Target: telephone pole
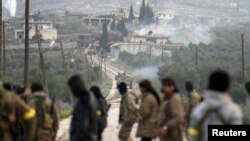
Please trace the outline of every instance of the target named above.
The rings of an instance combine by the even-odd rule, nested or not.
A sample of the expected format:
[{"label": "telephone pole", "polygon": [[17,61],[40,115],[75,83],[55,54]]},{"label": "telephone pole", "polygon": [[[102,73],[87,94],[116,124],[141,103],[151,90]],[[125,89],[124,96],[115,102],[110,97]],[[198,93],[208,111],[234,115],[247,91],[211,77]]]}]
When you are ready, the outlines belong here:
[{"label": "telephone pole", "polygon": [[42,49],[41,40],[41,36],[40,32],[38,28],[38,26],[39,25],[35,24],[36,36],[38,47],[40,59],[40,63],[42,71],[42,76],[43,84],[45,88],[45,90],[49,95],[49,92],[47,82],[45,67],[44,62],[44,58]]},{"label": "telephone pole", "polygon": [[3,42],[3,80],[5,80],[5,75],[6,61],[6,44],[5,31],[5,23],[7,22],[3,21],[3,26],[2,24],[3,28],[3,40],[2,38]]},{"label": "telephone pole", "polygon": [[24,86],[28,86],[29,80],[29,12],[30,0],[26,0],[25,3],[25,53],[24,58],[25,62],[24,67]]},{"label": "telephone pole", "polygon": [[198,46],[196,44],[195,49],[195,64],[197,68],[198,62]]},{"label": "telephone pole", "polygon": [[242,49],[242,75],[243,85],[245,82],[245,70],[244,72],[245,68],[245,64],[244,51],[244,34],[241,35]]},{"label": "telephone pole", "polygon": [[161,58],[163,62],[164,59],[164,47],[162,45],[162,49]]},{"label": "telephone pole", "polygon": [[3,23],[2,18],[2,12],[3,12],[2,8],[3,4],[2,6],[2,0],[0,2],[0,80],[2,80],[2,21]]},{"label": "telephone pole", "polygon": [[[58,41],[60,45],[60,48],[63,62],[63,66],[65,70],[67,78],[68,78],[69,74],[68,67],[67,67],[65,55],[62,42],[63,41],[59,40]],[[69,96],[71,104],[72,106],[74,103],[74,102],[73,98],[71,94],[69,94]]]}]

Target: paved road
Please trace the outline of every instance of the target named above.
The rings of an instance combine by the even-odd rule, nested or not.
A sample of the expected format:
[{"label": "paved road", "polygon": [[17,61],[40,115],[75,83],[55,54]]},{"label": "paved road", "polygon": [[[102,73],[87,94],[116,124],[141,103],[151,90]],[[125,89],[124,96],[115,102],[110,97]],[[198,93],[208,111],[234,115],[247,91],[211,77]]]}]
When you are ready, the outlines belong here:
[{"label": "paved road", "polygon": [[[112,83],[112,87],[109,94],[107,98],[107,101],[112,105],[108,114],[108,126],[104,132],[103,137],[103,141],[118,141],[118,133],[119,129],[118,120],[119,110],[120,96],[116,88],[116,82],[114,79],[118,72],[125,72],[121,70],[112,66],[108,63],[106,63],[106,72],[109,77],[113,80]],[[71,118],[67,118],[69,119],[65,119],[60,122],[60,128],[58,134],[57,141],[68,141],[69,139],[69,127]],[[134,84],[134,89],[130,91],[132,91],[136,93],[138,93],[138,88],[137,84]],[[98,64],[98,60],[96,56],[93,56],[93,62],[96,64]],[[133,135],[131,136],[135,136],[136,124],[134,128]],[[103,70],[104,71],[105,71],[104,67]]]}]

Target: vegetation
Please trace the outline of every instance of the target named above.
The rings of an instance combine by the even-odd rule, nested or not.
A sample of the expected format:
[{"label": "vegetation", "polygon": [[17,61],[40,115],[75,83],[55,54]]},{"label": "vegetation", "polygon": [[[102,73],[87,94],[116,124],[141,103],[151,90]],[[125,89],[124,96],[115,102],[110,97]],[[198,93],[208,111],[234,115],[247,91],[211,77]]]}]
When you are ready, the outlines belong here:
[{"label": "vegetation", "polygon": [[153,23],[155,23],[154,14],[152,9],[149,4],[148,2],[146,6],[145,0],[143,0],[142,3],[141,7],[140,8],[139,20],[141,24],[149,25]]},{"label": "vegetation", "polygon": [[[216,69],[221,69],[225,70],[230,74],[232,78],[232,82],[231,86],[230,93],[235,101],[241,104],[245,115],[245,122],[250,122],[249,115],[249,101],[244,85],[242,73],[242,68],[241,33],[250,33],[249,24],[245,24],[241,25],[224,27],[218,27],[211,30],[211,34],[213,38],[212,42],[208,44],[201,43],[197,44],[190,43],[187,47],[175,49],[168,49],[173,52],[168,56],[164,56],[163,60],[159,57],[152,57],[150,60],[147,53],[142,53],[135,55],[130,54],[126,52],[122,52],[119,57],[119,59],[116,64],[121,67],[133,73],[137,69],[147,66],[152,66],[159,65],[158,76],[158,80],[169,76],[174,77],[176,81],[182,95],[185,96],[186,91],[184,85],[185,81],[189,80],[193,82],[198,91],[202,94],[207,87],[207,83],[209,74]],[[247,39],[249,38],[249,34],[245,34],[245,43],[244,41],[245,49],[245,69],[244,67],[245,75],[245,81],[248,81],[250,77],[250,63],[246,63],[250,61],[250,57],[246,55],[250,53],[249,45],[250,47],[250,43]],[[197,50],[197,65],[196,62],[196,48]],[[160,88],[160,82],[158,84],[157,88]]]},{"label": "vegetation", "polygon": [[100,47],[104,50],[102,51],[109,52],[108,45],[108,31],[107,24],[108,26],[107,22],[104,22],[102,29],[102,32],[100,38]]},{"label": "vegetation", "polygon": [[134,13],[133,10],[133,5],[131,3],[130,10],[128,20],[131,21],[135,19]]},{"label": "vegetation", "polygon": [[127,36],[128,34],[128,32],[126,26],[126,20],[124,19],[122,19],[118,22],[117,29],[119,31],[124,35],[122,36]]},{"label": "vegetation", "polygon": [[117,29],[116,24],[116,20],[114,16],[111,24],[110,27],[110,28],[113,32],[114,31]]},{"label": "vegetation", "polygon": [[[47,76],[48,86],[50,96],[55,97],[56,99],[57,107],[60,112],[59,114],[63,117],[70,114],[71,108],[70,102],[70,97],[71,93],[68,87],[67,82],[68,78],[74,74],[78,74],[82,76],[85,80],[88,89],[91,85],[96,85],[100,86],[106,95],[112,85],[112,81],[106,77],[100,81],[101,74],[102,74],[101,70],[98,66],[90,67],[89,63],[84,54],[82,49],[66,49],[65,52],[67,67],[66,71],[63,65],[62,58],[60,50],[59,51],[55,46],[55,50],[50,50],[44,54],[45,68]],[[23,50],[12,50],[6,52],[6,73],[5,82],[10,82],[16,84],[23,85],[23,66],[24,62],[23,57],[24,55]],[[32,48],[30,56],[30,82],[42,82],[42,73],[40,67],[40,63],[38,51],[33,49]]]}]

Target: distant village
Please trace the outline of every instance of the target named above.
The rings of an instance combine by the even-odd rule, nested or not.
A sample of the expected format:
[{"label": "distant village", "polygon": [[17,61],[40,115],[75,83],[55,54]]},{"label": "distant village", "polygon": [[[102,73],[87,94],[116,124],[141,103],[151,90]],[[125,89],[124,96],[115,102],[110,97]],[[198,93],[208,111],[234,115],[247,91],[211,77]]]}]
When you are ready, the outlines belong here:
[{"label": "distant village", "polygon": [[[169,8],[161,8],[160,5],[147,3],[143,0],[141,4],[133,4],[132,2],[130,9],[128,6],[126,9],[110,5],[110,7],[106,6],[104,10],[100,9],[86,12],[80,12],[76,9],[52,10],[40,11],[38,10],[30,15],[30,39],[31,43],[36,43],[36,26],[37,26],[44,42],[50,42],[59,39],[65,42],[75,42],[77,47],[83,47],[87,48],[94,44],[96,47],[100,46],[99,41],[104,23],[106,23],[109,34],[108,37],[109,46],[113,45],[122,47],[123,46],[145,46],[162,47],[184,47],[186,43],[177,41],[173,38],[171,32],[187,32],[191,31],[198,26],[201,26],[208,29],[218,26],[229,25],[246,22],[250,20],[250,16],[246,15],[230,16],[224,13],[214,13],[210,11],[202,11],[195,9]],[[23,16],[17,16],[13,17],[5,17],[5,39],[8,44],[18,45],[24,41],[24,20]],[[146,9],[149,6],[152,11],[154,22],[149,24],[142,25],[140,19],[140,11],[144,1]],[[239,8],[238,7],[237,3],[230,2],[232,3],[219,4],[218,6],[234,10]],[[125,21],[130,20],[130,23]]]}]

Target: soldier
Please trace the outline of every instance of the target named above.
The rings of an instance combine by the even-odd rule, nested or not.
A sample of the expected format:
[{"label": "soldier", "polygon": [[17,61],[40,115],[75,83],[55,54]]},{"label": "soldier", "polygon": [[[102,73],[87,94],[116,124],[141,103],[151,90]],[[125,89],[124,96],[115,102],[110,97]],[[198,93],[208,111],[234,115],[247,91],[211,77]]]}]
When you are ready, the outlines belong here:
[{"label": "soldier", "polygon": [[73,113],[71,124],[70,133],[70,141],[97,141],[98,139],[98,113],[97,104],[95,99],[93,95],[89,94],[89,93],[86,88],[83,80],[80,76],[76,75],[69,79],[68,84],[69,85],[72,92],[72,93],[77,100],[76,104],[74,108]]},{"label": "soldier", "polygon": [[28,102],[30,106],[36,109],[37,113],[36,120],[35,139],[34,141],[55,141],[56,136],[59,125],[59,118],[55,109],[54,102],[55,101],[50,100],[46,93],[43,91],[43,87],[42,84],[38,83],[33,83],[31,86],[32,97],[31,98],[29,102]]},{"label": "soldier", "polygon": [[188,124],[190,118],[190,114],[191,114],[193,109],[201,102],[201,97],[194,88],[193,84],[189,81],[188,80],[185,84],[187,92],[188,92],[188,101],[186,115],[186,120]]},{"label": "soldier", "polygon": [[157,93],[148,80],[143,80],[139,85],[142,93],[141,98],[142,103],[141,104],[139,112],[141,117],[139,121],[139,126],[137,132],[137,136],[140,137],[141,137],[141,141],[150,141],[154,138],[156,137],[157,125],[158,114],[159,114],[160,99]]},{"label": "soldier", "polygon": [[22,123],[24,128],[25,128],[24,139],[26,141],[34,141],[34,127],[36,111],[24,103],[20,97],[15,94],[11,91],[5,91],[2,85],[0,85],[0,134],[0,140],[3,141],[15,141],[17,136],[15,133],[16,129],[14,128],[18,121]]},{"label": "soldier", "polygon": [[206,141],[208,140],[207,135],[208,125],[215,125],[213,124],[220,125],[227,125],[242,124],[242,113],[240,107],[233,102],[228,93],[230,85],[230,78],[229,76],[226,72],[219,70],[213,72],[210,76],[208,85],[208,89],[205,93],[205,97],[204,102],[196,107],[192,113],[191,116],[190,126],[189,126],[188,130],[190,141]]},{"label": "soldier", "polygon": [[161,108],[164,110],[160,112],[161,121],[160,122],[160,128],[157,133],[158,136],[161,137],[161,141],[182,141],[183,139],[183,135],[184,115],[185,117],[183,106],[180,95],[178,94],[178,90],[176,86],[176,84],[174,80],[170,78],[166,78],[162,80],[162,86],[163,84],[162,92],[164,93],[165,99],[163,104]]},{"label": "soldier", "polygon": [[137,99],[134,93],[128,92],[126,83],[122,82],[117,87],[122,97],[120,106],[119,123],[121,124],[121,128],[119,132],[119,140],[122,141],[132,141],[131,137],[130,136],[131,131],[133,126],[137,119],[137,113],[138,111],[136,102],[137,104]]},{"label": "soldier", "polygon": [[98,117],[99,121],[98,119],[99,126],[98,131],[98,141],[101,141],[102,139],[102,134],[104,130],[107,126],[107,114],[108,106],[107,102],[103,96],[99,87],[97,86],[92,86],[90,90],[94,95],[97,101],[98,107],[98,112],[97,112],[99,119]]}]

